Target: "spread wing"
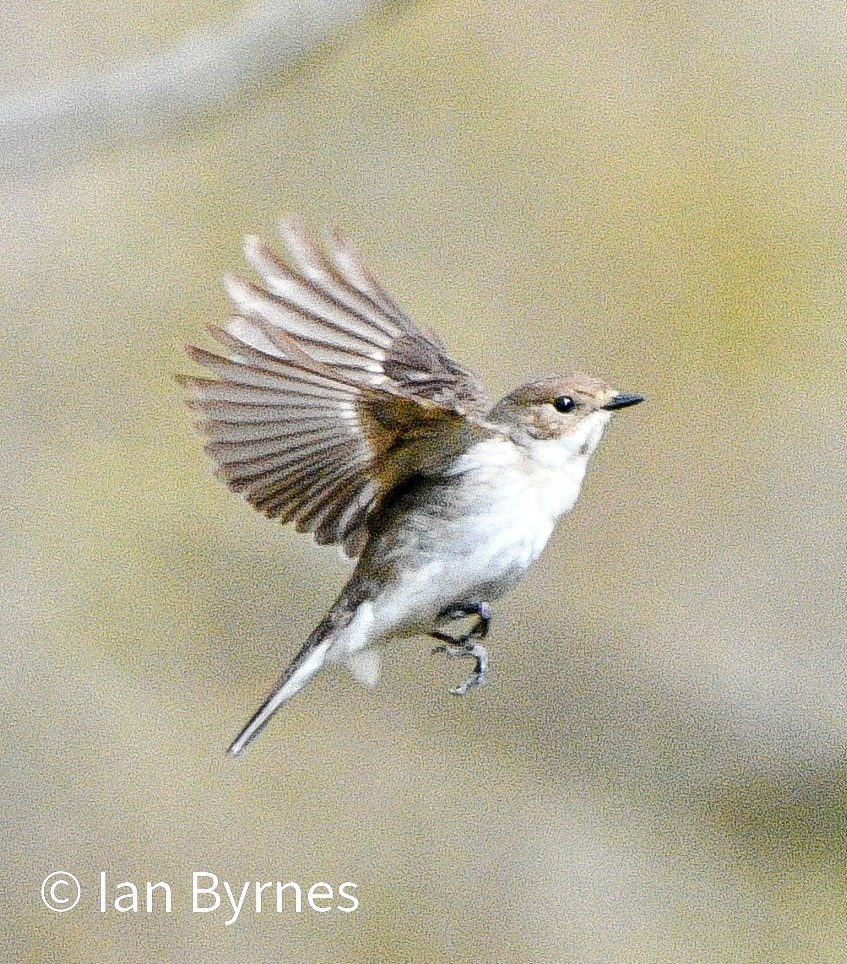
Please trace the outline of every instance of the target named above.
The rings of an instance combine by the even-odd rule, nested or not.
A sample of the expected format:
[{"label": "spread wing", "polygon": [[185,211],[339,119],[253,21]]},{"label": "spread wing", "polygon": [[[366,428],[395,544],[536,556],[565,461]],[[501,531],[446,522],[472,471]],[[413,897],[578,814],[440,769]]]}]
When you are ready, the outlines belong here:
[{"label": "spread wing", "polygon": [[362,551],[367,515],[399,484],[463,449],[471,439],[497,431],[483,420],[493,404],[475,376],[451,359],[435,338],[416,328],[346,239],[335,232],[324,253],[309,237],[298,220],[283,221],[282,230],[294,267],[288,266],[257,238],[245,243],[246,257],[262,280],[259,285],[231,277],[225,284],[238,312],[222,327],[209,327],[226,352],[221,356],[189,345],[189,357],[216,374],[215,379],[181,376],[190,393],[188,404],[199,414],[199,425],[209,441],[206,447],[225,482],[268,517],[294,522],[300,531],[312,531],[319,543],[341,543],[350,556]]}]

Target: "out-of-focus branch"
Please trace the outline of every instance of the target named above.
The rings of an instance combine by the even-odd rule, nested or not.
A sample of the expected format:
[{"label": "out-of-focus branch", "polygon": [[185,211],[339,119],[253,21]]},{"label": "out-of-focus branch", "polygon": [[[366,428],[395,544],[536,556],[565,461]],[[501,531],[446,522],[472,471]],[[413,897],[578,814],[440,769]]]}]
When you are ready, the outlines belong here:
[{"label": "out-of-focus branch", "polygon": [[222,103],[240,89],[299,60],[338,27],[359,17],[376,0],[261,0],[233,20],[193,31],[176,45],[159,54],[63,82],[0,96],[0,167],[7,173],[42,167],[62,157],[77,154],[98,143],[112,143],[175,128]]}]

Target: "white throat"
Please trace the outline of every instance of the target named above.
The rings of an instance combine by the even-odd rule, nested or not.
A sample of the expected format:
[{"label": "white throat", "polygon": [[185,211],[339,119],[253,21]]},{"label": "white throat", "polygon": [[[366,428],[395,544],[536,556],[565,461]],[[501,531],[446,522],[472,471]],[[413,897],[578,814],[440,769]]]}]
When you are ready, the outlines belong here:
[{"label": "white throat", "polygon": [[610,417],[608,412],[595,412],[584,420],[575,431],[562,439],[533,440],[525,448],[530,463],[533,467],[534,482],[539,501],[556,518],[572,509],[579,495],[589,459],[598,446]]},{"label": "white throat", "polygon": [[609,412],[597,411],[586,417],[574,431],[563,438],[557,439],[531,440],[526,447],[532,460],[542,466],[553,468],[560,468],[574,458],[585,462],[595,451],[610,420],[611,416]]}]

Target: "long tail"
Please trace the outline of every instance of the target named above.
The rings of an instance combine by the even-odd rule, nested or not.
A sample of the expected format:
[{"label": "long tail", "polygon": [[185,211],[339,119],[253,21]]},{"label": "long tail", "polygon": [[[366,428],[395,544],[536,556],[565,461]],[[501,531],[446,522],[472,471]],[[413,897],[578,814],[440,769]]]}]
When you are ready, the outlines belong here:
[{"label": "long tail", "polygon": [[240,732],[229,748],[228,753],[233,757],[240,755],[257,737],[279,708],[291,700],[324,665],[336,626],[331,618],[327,617],[317,626],[257,711]]}]

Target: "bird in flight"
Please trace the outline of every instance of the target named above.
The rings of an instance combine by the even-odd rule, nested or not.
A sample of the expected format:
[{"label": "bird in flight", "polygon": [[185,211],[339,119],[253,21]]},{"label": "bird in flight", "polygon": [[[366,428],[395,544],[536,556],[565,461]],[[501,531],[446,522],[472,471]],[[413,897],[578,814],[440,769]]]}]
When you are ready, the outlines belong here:
[{"label": "bird in flight", "polygon": [[[375,684],[379,669],[377,645],[397,637],[428,633],[440,643],[433,651],[474,661],[471,675],[451,691],[461,696],[485,681],[489,657],[481,642],[489,632],[492,602],[513,587],[544,549],[559,518],[574,507],[590,459],[614,411],[643,401],[641,395],[618,392],[599,379],[580,373],[528,381],[494,404],[475,375],[452,359],[436,336],[416,327],[345,237],[333,231],[324,249],[313,241],[298,219],[288,218],[280,226],[291,257],[287,264],[258,238],[247,238],[244,253],[261,282],[228,278],[225,283],[236,312],[222,327],[209,326],[223,354],[188,345],[188,355],[215,377],[180,376],[220,477],[265,516],[313,533],[318,544],[338,544],[357,564],[341,593],[228,750],[236,757],[255,739],[272,717],[326,665],[343,663],[363,682]],[[450,623],[473,617],[466,632],[447,633]]]}]

